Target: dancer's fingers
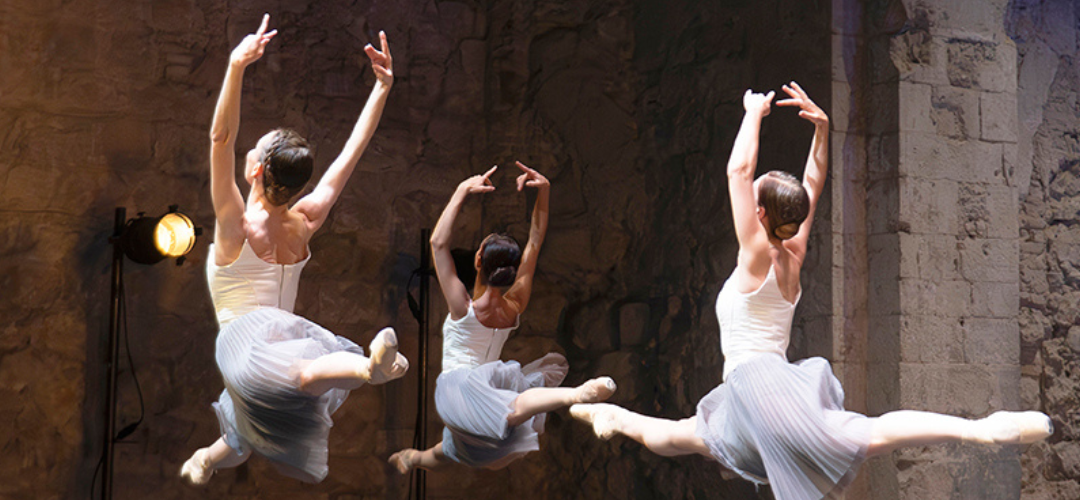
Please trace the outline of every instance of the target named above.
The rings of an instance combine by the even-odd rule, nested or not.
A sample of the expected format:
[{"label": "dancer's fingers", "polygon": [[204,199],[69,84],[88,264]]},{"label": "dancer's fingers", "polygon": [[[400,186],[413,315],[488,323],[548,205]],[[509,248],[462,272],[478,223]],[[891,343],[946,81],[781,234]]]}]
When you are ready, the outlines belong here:
[{"label": "dancer's fingers", "polygon": [[260,26],[256,32],[256,35],[261,36],[265,33],[268,28],[269,18],[269,13],[265,13]]},{"label": "dancer's fingers", "polygon": [[496,164],[483,174],[483,177],[484,181],[489,182],[489,177],[497,170],[498,166]]},{"label": "dancer's fingers", "polygon": [[390,52],[385,31],[380,30],[379,35],[381,43],[381,50],[384,55],[388,58],[390,58]]},{"label": "dancer's fingers", "polygon": [[791,87],[798,92],[800,96],[806,99],[809,99],[808,95],[797,82],[791,80],[790,85]]}]

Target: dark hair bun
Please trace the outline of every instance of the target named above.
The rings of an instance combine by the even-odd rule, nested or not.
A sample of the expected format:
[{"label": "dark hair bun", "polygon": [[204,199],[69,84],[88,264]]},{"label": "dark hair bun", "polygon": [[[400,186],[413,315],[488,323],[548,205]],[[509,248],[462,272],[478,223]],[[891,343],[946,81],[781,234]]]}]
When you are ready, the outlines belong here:
[{"label": "dark hair bun", "polygon": [[512,285],[516,278],[517,268],[510,266],[503,266],[495,269],[488,277],[488,281],[491,286],[498,287],[506,287]]}]

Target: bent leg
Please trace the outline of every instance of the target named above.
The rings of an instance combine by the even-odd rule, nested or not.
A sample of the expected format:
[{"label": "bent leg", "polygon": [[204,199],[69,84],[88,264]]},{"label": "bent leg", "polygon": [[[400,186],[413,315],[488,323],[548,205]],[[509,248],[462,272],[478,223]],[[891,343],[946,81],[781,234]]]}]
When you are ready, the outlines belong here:
[{"label": "bent leg", "polygon": [[513,426],[519,425],[536,415],[552,411],[577,403],[593,403],[607,400],[616,391],[616,386],[613,380],[607,376],[590,380],[575,388],[553,387],[555,388],[540,387],[529,389],[523,392],[514,400],[512,413],[507,416],[508,425]]},{"label": "bent leg", "polygon": [[332,389],[354,390],[366,383],[379,384],[399,378],[404,375],[409,366],[407,359],[397,351],[398,345],[396,335],[392,328],[385,328],[378,333],[370,344],[371,358],[351,352],[338,352],[320,356],[303,367],[300,374],[300,388],[303,392],[313,395],[320,395]]},{"label": "bent leg", "polygon": [[872,419],[871,442],[868,451],[868,457],[888,453],[902,447],[921,446],[961,441],[985,444],[1017,444],[1030,443],[1047,437],[1054,431],[1049,417],[1039,412],[997,412],[986,418],[974,420],[922,411],[895,411]]},{"label": "bent leg", "polygon": [[421,468],[427,470],[432,470],[451,461],[445,457],[442,451],[442,444],[441,442],[431,448],[421,451],[409,448],[400,451],[390,456],[388,462],[393,465],[402,474],[407,474],[415,468]]},{"label": "bent leg", "polygon": [[691,454],[710,456],[708,448],[702,439],[696,435],[697,419],[693,417],[677,421],[641,415],[610,404],[579,404],[571,407],[571,415],[577,419],[592,423],[596,435],[602,439],[610,439],[615,433],[620,433],[644,445],[651,451],[662,456],[675,456]]},{"label": "bent leg", "polygon": [[349,352],[337,352],[318,357],[302,369],[300,376],[300,388],[303,392],[313,395],[320,395],[332,389],[354,390],[360,387],[370,379],[369,372],[371,363],[367,357]]}]

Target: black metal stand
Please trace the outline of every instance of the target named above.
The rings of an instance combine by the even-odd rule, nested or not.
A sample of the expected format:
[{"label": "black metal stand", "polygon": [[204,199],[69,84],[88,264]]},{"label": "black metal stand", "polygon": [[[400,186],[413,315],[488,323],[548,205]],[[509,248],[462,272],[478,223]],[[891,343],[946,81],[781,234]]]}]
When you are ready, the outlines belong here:
[{"label": "black metal stand", "polygon": [[119,357],[120,297],[122,282],[124,255],[120,242],[120,238],[126,226],[126,209],[118,206],[115,212],[114,232],[110,241],[113,246],[113,256],[108,348],[106,361],[107,375],[104,441],[102,464],[102,479],[101,500],[108,500],[112,498],[113,461],[116,432],[115,418],[117,375],[117,365]]},{"label": "black metal stand", "polygon": [[[419,347],[418,351],[419,365],[419,385],[417,405],[418,417],[417,433],[414,437],[414,448],[422,451],[427,449],[427,424],[428,410],[427,406],[428,360],[429,301],[430,302],[429,278],[431,274],[431,256],[430,245],[431,229],[421,229],[420,275],[418,327],[419,333]],[[422,469],[416,468],[414,477],[416,496],[416,500],[422,500],[426,498],[426,472]]]}]

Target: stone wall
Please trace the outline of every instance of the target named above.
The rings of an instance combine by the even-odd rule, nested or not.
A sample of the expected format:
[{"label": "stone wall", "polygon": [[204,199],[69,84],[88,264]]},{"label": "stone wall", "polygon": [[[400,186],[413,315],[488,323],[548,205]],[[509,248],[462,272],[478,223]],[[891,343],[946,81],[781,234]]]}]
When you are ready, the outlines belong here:
[{"label": "stone wall", "polygon": [[[208,230],[213,220],[207,185],[207,130],[229,49],[269,11],[280,34],[245,78],[240,156],[269,128],[287,124],[312,139],[322,169],[342,145],[373,81],[361,49],[382,28],[390,38],[397,78],[381,126],[325,227],[311,243],[314,256],[302,280],[296,311],[364,345],[382,325],[395,325],[416,368],[417,332],[406,302],[408,275],[418,266],[421,227],[431,227],[457,182],[496,163],[506,167],[494,179],[500,190],[466,203],[455,246],[472,248],[492,229],[525,238],[532,196],[513,193],[513,160],[520,159],[548,175],[553,185],[551,223],[530,307],[502,358],[526,361],[556,350],[572,362],[568,385],[607,373],[621,384],[614,401],[639,412],[671,418],[692,415],[696,401],[719,382],[721,362],[712,301],[736,261],[723,169],[738,126],[744,88],[773,89],[794,78],[833,116],[831,181],[815,224],[789,356],[828,356],[848,392],[847,407],[874,415],[903,407],[978,417],[997,409],[1040,409],[1051,414],[1059,430],[1050,441],[1019,450],[954,445],[910,450],[871,460],[847,498],[981,498],[1072,499],[1080,497],[1080,448],[1076,444],[1080,352],[1077,207],[1080,184],[1077,47],[1080,6],[1064,0],[836,0],[832,2],[696,2],[691,0],[312,2],[0,0],[0,285],[0,498],[88,498],[101,445],[112,213],[116,206],[156,214],[176,202]],[[116,449],[116,498],[405,498],[410,485],[384,464],[388,454],[412,442],[417,372],[387,386],[359,389],[335,416],[328,480],[313,487],[283,478],[261,459],[216,475],[206,491],[181,486],[175,475],[182,461],[219,433],[210,405],[222,387],[212,359],[215,322],[203,275],[208,237],[182,265],[126,266],[130,344],[145,402],[144,423]],[[428,498],[770,498],[769,489],[721,479],[716,465],[699,457],[662,458],[623,438],[601,443],[563,411],[550,414],[541,450],[498,472],[457,467],[428,474]],[[765,122],[760,168],[801,172],[813,127],[779,108]],[[139,419],[140,407],[129,368],[121,363],[119,428]],[[439,369],[438,328],[431,328],[431,387]],[[431,315],[438,323],[447,310],[436,292]],[[442,427],[433,413],[426,423],[433,444]]]},{"label": "stone wall", "polygon": [[1021,391],[1024,407],[1041,408],[1053,417],[1057,431],[1050,441],[1032,446],[1023,454],[1025,481],[1022,499],[1063,499],[1080,497],[1080,423],[1077,419],[1080,374],[1077,370],[1080,347],[1080,284],[1075,273],[1080,261],[1076,224],[1080,219],[1080,207],[1077,202],[1080,155],[1080,113],[1075,102],[1080,82],[1077,54],[1080,8],[1075,2],[1013,1],[1008,12],[1007,27],[1018,48],[1018,156],[1014,178],[1020,191],[1020,315],[1022,379]]},{"label": "stone wall", "polygon": [[[207,192],[207,130],[229,49],[269,10],[280,33],[246,77],[239,156],[268,128],[285,124],[308,136],[317,148],[317,169],[329,164],[361,109],[373,79],[360,49],[382,28],[388,32],[398,75],[381,126],[327,224],[311,244],[315,256],[305,272],[296,311],[364,345],[381,325],[397,326],[407,355],[415,356],[418,338],[405,299],[407,276],[418,264],[420,227],[431,227],[456,183],[474,172],[520,159],[546,173],[553,182],[552,220],[529,312],[503,358],[529,360],[552,350],[566,353],[572,362],[571,385],[601,373],[614,375],[622,387],[615,401],[640,411],[673,418],[690,415],[697,400],[719,381],[720,359],[712,301],[735,260],[723,169],[741,114],[741,94],[749,85],[764,91],[796,78],[827,106],[827,5],[784,6],[774,1],[730,4],[612,0],[584,3],[534,1],[280,2],[177,0],[122,2],[0,0],[0,163],[0,326],[0,390],[4,395],[0,496],[7,498],[87,498],[92,487],[101,444],[112,213],[115,206],[156,214],[176,202],[208,230],[214,220]],[[182,265],[126,266],[130,343],[145,403],[144,423],[116,449],[116,498],[405,498],[409,484],[384,465],[388,453],[412,441],[416,373],[386,387],[359,389],[335,415],[328,480],[313,487],[280,477],[263,459],[218,474],[203,492],[181,486],[175,472],[195,448],[211,443],[219,431],[209,406],[222,387],[212,360],[215,323],[203,276],[208,237]],[[746,498],[755,494],[749,483],[720,480],[715,465],[698,457],[664,460],[625,440],[601,443],[559,411],[550,417],[542,450],[499,472],[455,468],[428,475],[428,498],[648,498]],[[497,193],[468,202],[456,244],[472,248],[488,230],[505,230],[524,238],[531,197],[513,193],[511,167],[496,175]],[[765,128],[762,167],[800,171],[813,128],[787,110],[777,110]],[[139,419],[139,403],[127,364],[120,365],[119,428]],[[829,301],[810,292],[818,281],[808,279],[805,311],[825,310]],[[801,334],[792,349],[797,358],[822,346]],[[439,342],[433,328],[432,378],[437,371]],[[436,295],[432,317],[440,320],[446,309]],[[428,435],[438,436],[439,422],[431,415]],[[808,273],[829,273],[828,266],[807,265]]]}]

